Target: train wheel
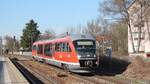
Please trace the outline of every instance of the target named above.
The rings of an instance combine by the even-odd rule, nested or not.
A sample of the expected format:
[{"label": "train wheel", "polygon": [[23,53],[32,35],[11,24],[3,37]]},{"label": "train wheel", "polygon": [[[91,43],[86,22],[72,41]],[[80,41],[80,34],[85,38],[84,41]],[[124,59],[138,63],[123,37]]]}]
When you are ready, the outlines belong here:
[{"label": "train wheel", "polygon": [[35,57],[33,55],[31,60],[33,61],[36,61]]},{"label": "train wheel", "polygon": [[61,64],[62,68],[66,71],[69,72],[69,70],[67,64]]},{"label": "train wheel", "polygon": [[42,63],[46,63],[45,59],[42,59]]}]

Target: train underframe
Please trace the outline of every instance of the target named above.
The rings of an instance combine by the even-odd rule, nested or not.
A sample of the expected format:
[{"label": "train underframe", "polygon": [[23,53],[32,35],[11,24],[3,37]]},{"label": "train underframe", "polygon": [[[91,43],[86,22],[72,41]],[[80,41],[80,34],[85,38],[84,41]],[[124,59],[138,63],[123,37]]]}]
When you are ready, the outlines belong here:
[{"label": "train underframe", "polygon": [[43,58],[39,56],[33,56],[33,59],[39,61],[47,63],[51,65],[53,65],[61,68],[67,71],[78,73],[90,73],[93,68],[97,67],[96,62],[98,61],[96,59],[88,60],[79,60],[79,63],[69,63],[61,61],[54,60],[46,58]]}]

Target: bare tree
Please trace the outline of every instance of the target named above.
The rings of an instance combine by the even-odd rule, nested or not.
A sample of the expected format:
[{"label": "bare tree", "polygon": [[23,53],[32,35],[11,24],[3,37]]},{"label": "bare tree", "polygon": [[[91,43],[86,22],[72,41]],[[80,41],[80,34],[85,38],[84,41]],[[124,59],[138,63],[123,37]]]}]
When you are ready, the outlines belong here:
[{"label": "bare tree", "polygon": [[[144,38],[142,36],[144,32],[145,32],[147,31],[143,31],[143,27],[144,29],[146,25],[147,27],[148,33],[149,35],[149,30],[148,26],[147,22],[148,24],[147,20],[148,22],[148,18],[150,15],[149,16],[150,5],[150,1],[148,0],[135,0],[133,4],[129,7],[129,9],[130,15],[129,13],[130,17],[130,20],[131,22],[134,26],[135,27],[137,28],[136,32],[138,32],[137,35],[138,33],[137,44],[137,48],[136,52],[140,52],[141,42],[142,40],[140,39]],[[134,31],[135,33],[135,30]]]},{"label": "bare tree", "polygon": [[143,28],[144,26],[145,21],[147,25],[148,33],[149,33],[148,23],[147,23],[149,15],[148,13],[150,9],[149,10],[150,5],[150,1],[148,0],[137,0],[137,5],[139,5],[139,11],[138,9],[139,13],[137,13],[137,17],[138,15],[136,23],[137,21],[138,25],[137,23],[138,29],[138,45],[137,52],[141,51],[140,50],[141,40],[142,35],[141,37],[142,30],[142,26]]},{"label": "bare tree", "polygon": [[11,50],[12,54],[15,50],[16,52],[18,48],[19,50],[19,45],[20,47],[19,42],[20,41],[16,40],[15,36],[13,37],[9,36],[5,36],[4,40],[5,38],[5,47],[7,50],[8,48],[10,52]]},{"label": "bare tree", "polygon": [[126,54],[127,53],[128,45],[127,47],[128,38],[128,34],[127,36],[128,32],[128,31],[126,27],[127,27],[127,24],[125,24],[121,22],[117,23],[113,23],[110,29],[111,29],[110,34],[110,35],[112,42],[112,47],[113,51],[117,51],[121,54]]},{"label": "bare tree", "polygon": [[87,26],[85,30],[87,34],[88,33],[95,37],[100,34],[102,33],[102,26],[101,28],[100,23],[97,19],[96,21],[92,20],[92,21],[87,23]]},{"label": "bare tree", "polygon": [[56,36],[56,32],[55,34],[54,30],[50,29],[46,29],[44,33],[43,33],[38,36],[38,40],[48,40],[46,39],[54,38]]},{"label": "bare tree", "polygon": [[70,27],[66,28],[66,31],[65,32],[76,34],[83,34],[84,32],[83,27],[80,25],[79,25],[75,27]]},{"label": "bare tree", "polygon": [[46,29],[44,33],[44,34],[54,37],[56,34],[54,30],[52,29]]},{"label": "bare tree", "polygon": [[125,24],[127,24],[129,29],[131,41],[132,42],[132,46],[133,52],[135,52],[135,48],[134,45],[132,32],[131,27],[130,19],[129,15],[128,8],[131,4],[133,1],[134,0],[107,0],[103,1],[101,4],[100,2],[99,10],[104,16],[105,17],[110,19],[111,20],[115,20],[124,21]]}]

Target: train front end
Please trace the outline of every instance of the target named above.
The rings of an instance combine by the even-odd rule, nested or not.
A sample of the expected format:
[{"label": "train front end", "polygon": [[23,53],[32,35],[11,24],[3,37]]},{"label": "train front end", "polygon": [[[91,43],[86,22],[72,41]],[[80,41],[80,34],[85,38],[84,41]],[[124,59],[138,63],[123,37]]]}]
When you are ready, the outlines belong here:
[{"label": "train front end", "polygon": [[73,70],[76,72],[82,72],[80,73],[87,72],[91,72],[91,68],[92,69],[97,66],[96,64],[97,60],[96,51],[96,42],[94,38],[86,35],[81,35],[80,38],[73,40],[73,43],[76,53],[79,63],[79,65],[74,67]]}]

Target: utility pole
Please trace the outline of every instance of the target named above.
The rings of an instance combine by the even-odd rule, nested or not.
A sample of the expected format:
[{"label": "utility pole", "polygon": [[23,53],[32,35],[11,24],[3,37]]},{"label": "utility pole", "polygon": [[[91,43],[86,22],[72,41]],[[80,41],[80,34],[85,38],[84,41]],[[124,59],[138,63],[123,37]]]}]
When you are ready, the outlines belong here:
[{"label": "utility pole", "polygon": [[16,45],[16,37],[14,35],[13,40],[13,49],[12,53],[13,55],[16,49],[15,47]]}]

